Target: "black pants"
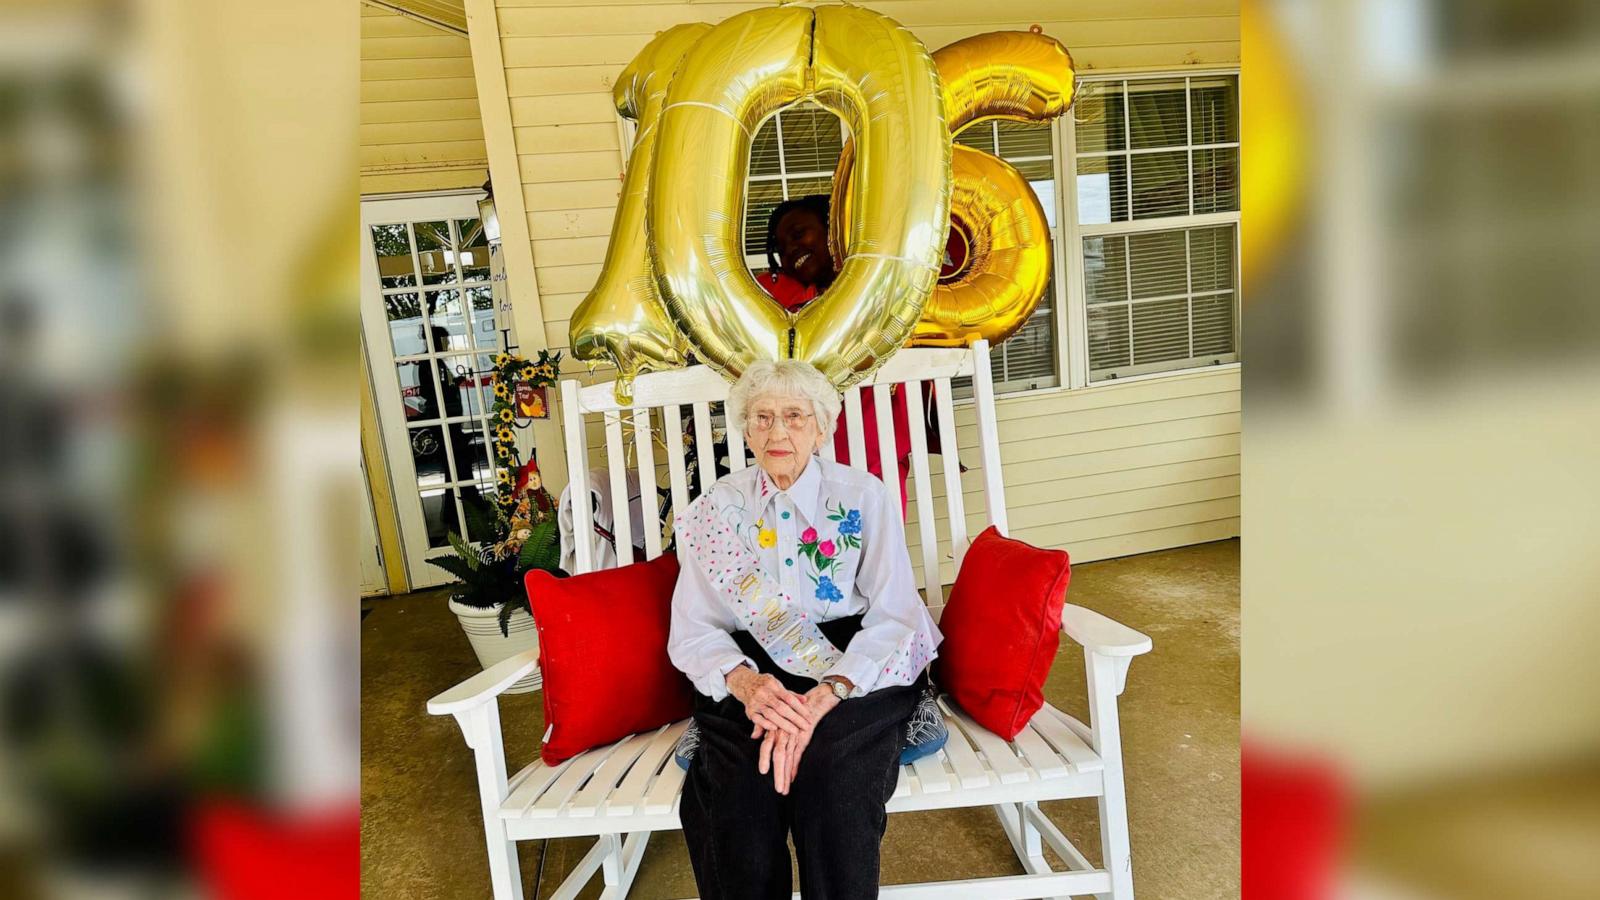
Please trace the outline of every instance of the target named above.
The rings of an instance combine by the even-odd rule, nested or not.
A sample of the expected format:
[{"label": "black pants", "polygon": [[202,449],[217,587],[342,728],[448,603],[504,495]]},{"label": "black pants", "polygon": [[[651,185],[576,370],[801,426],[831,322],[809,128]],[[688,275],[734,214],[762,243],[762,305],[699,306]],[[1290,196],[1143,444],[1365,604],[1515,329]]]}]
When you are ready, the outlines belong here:
[{"label": "black pants", "polygon": [[[885,807],[897,785],[906,724],[923,686],[924,673],[916,685],[885,688],[840,703],[817,724],[787,796],[777,794],[772,773],[758,773],[760,740],[751,738],[753,725],[739,700],[731,696],[715,702],[697,693],[695,715],[702,739],[686,777],[680,816],[699,891],[703,900],[775,900],[792,896],[791,869],[786,837],[792,833],[799,866],[801,895],[809,900],[850,900],[878,897],[881,841],[887,822]],[[763,673],[774,674],[791,690],[803,692],[817,685],[814,680],[781,670],[746,632],[734,632],[735,639]],[[842,651],[860,628],[860,615],[819,623],[820,629]]]}]

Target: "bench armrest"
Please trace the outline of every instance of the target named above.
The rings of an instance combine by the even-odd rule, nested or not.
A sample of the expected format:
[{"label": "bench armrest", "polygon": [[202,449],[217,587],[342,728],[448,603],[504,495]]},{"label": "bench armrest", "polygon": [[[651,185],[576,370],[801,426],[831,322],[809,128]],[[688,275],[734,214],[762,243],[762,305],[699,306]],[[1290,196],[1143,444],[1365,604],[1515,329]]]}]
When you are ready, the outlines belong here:
[{"label": "bench armrest", "polygon": [[463,713],[495,698],[515,683],[538,668],[539,652],[536,648],[521,652],[498,663],[430,699],[427,704],[428,713],[435,715],[447,715]]},{"label": "bench armrest", "polygon": [[1068,636],[1085,648],[1099,654],[1112,657],[1132,657],[1149,652],[1154,646],[1151,638],[1098,613],[1079,606],[1069,604],[1064,606],[1062,613],[1062,628]]}]

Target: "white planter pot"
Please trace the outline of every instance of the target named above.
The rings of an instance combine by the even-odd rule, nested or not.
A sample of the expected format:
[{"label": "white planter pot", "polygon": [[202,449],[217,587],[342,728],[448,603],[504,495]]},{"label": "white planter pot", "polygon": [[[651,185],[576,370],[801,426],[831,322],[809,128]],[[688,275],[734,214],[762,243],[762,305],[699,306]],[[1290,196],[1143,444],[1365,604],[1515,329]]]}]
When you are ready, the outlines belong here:
[{"label": "white planter pot", "polygon": [[[509,619],[508,636],[502,636],[498,622],[499,608],[481,609],[462,605],[451,599],[448,603],[450,609],[456,616],[483,668],[487,668],[514,655],[539,646],[535,622],[526,609],[517,609]],[[542,685],[542,672],[536,669],[532,674],[516,682],[508,689],[506,693],[524,693],[539,689]]]}]

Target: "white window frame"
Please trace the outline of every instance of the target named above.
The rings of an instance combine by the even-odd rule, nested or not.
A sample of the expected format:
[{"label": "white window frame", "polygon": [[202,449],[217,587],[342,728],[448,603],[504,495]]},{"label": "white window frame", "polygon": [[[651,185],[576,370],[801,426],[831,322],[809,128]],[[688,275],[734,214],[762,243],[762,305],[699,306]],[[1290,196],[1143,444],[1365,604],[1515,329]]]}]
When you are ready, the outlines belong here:
[{"label": "white window frame", "polygon": [[[758,134],[768,121],[775,121],[777,132],[778,172],[757,175],[746,173],[746,183],[763,182],[779,182],[784,200],[790,200],[790,181],[832,177],[834,170],[789,172],[783,139],[783,113],[805,104],[790,104],[776,110],[759,124],[752,134]],[[762,253],[747,253],[745,257],[746,267],[753,270],[765,270],[768,265],[767,257]],[[849,125],[841,119],[841,144],[847,143],[851,136]],[[741,209],[741,235],[746,218],[749,197],[746,191],[745,200],[746,208]]]},{"label": "white window frame", "polygon": [[[1076,146],[1075,116],[1070,112],[1057,120],[1058,146],[1066,152],[1058,155],[1057,198],[1062,207],[1058,219],[1065,237],[1057,261],[1065,264],[1068,284],[1065,329],[1058,343],[1058,363],[1066,374],[1067,390],[1093,389],[1127,382],[1239,368],[1242,357],[1241,332],[1242,289],[1238,233],[1241,211],[1173,216],[1089,225],[1079,225],[1077,186],[1078,152]],[[1150,364],[1159,370],[1149,371],[1140,366],[1125,367],[1113,376],[1091,380],[1089,371],[1088,308],[1083,257],[1083,239],[1098,236],[1176,230],[1232,223],[1235,229],[1234,276],[1234,350],[1225,362],[1174,368],[1159,368],[1162,364]],[[1195,78],[1223,75],[1239,76],[1239,67],[1227,67],[1109,73],[1080,77],[1079,83],[1185,79],[1186,112],[1188,116],[1188,82]],[[1240,148],[1240,142],[1212,144],[1185,144],[1183,149]],[[1192,154],[1189,200],[1193,207]]]}]

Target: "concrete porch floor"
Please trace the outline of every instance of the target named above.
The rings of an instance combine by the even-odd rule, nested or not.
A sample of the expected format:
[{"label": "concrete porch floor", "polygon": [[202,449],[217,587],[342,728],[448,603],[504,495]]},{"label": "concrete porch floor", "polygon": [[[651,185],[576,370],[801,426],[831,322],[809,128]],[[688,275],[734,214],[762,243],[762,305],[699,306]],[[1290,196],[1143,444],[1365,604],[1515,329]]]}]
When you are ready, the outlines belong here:
[{"label": "concrete porch floor", "polygon": [[[1152,635],[1155,651],[1134,661],[1121,707],[1136,891],[1142,897],[1168,900],[1237,897],[1239,888],[1239,542],[1231,540],[1076,566],[1067,598]],[[422,900],[489,897],[488,867],[470,753],[453,719],[426,715],[426,699],[477,671],[478,665],[441,592],[437,590],[365,602],[362,626],[362,896]],[[992,811],[967,809],[891,815],[882,850],[883,883],[972,878],[1023,872]],[[697,895],[681,831],[652,836],[630,897],[644,900]],[[594,842],[590,837],[521,844],[521,863],[527,898],[547,898]],[[543,725],[540,693],[502,697],[501,712],[511,773],[535,758]],[[1048,701],[1087,722],[1081,649],[1064,638],[1044,692]],[[1100,858],[1093,801],[1054,801],[1040,805],[1092,862]],[[598,878],[580,897],[598,896]]]}]

